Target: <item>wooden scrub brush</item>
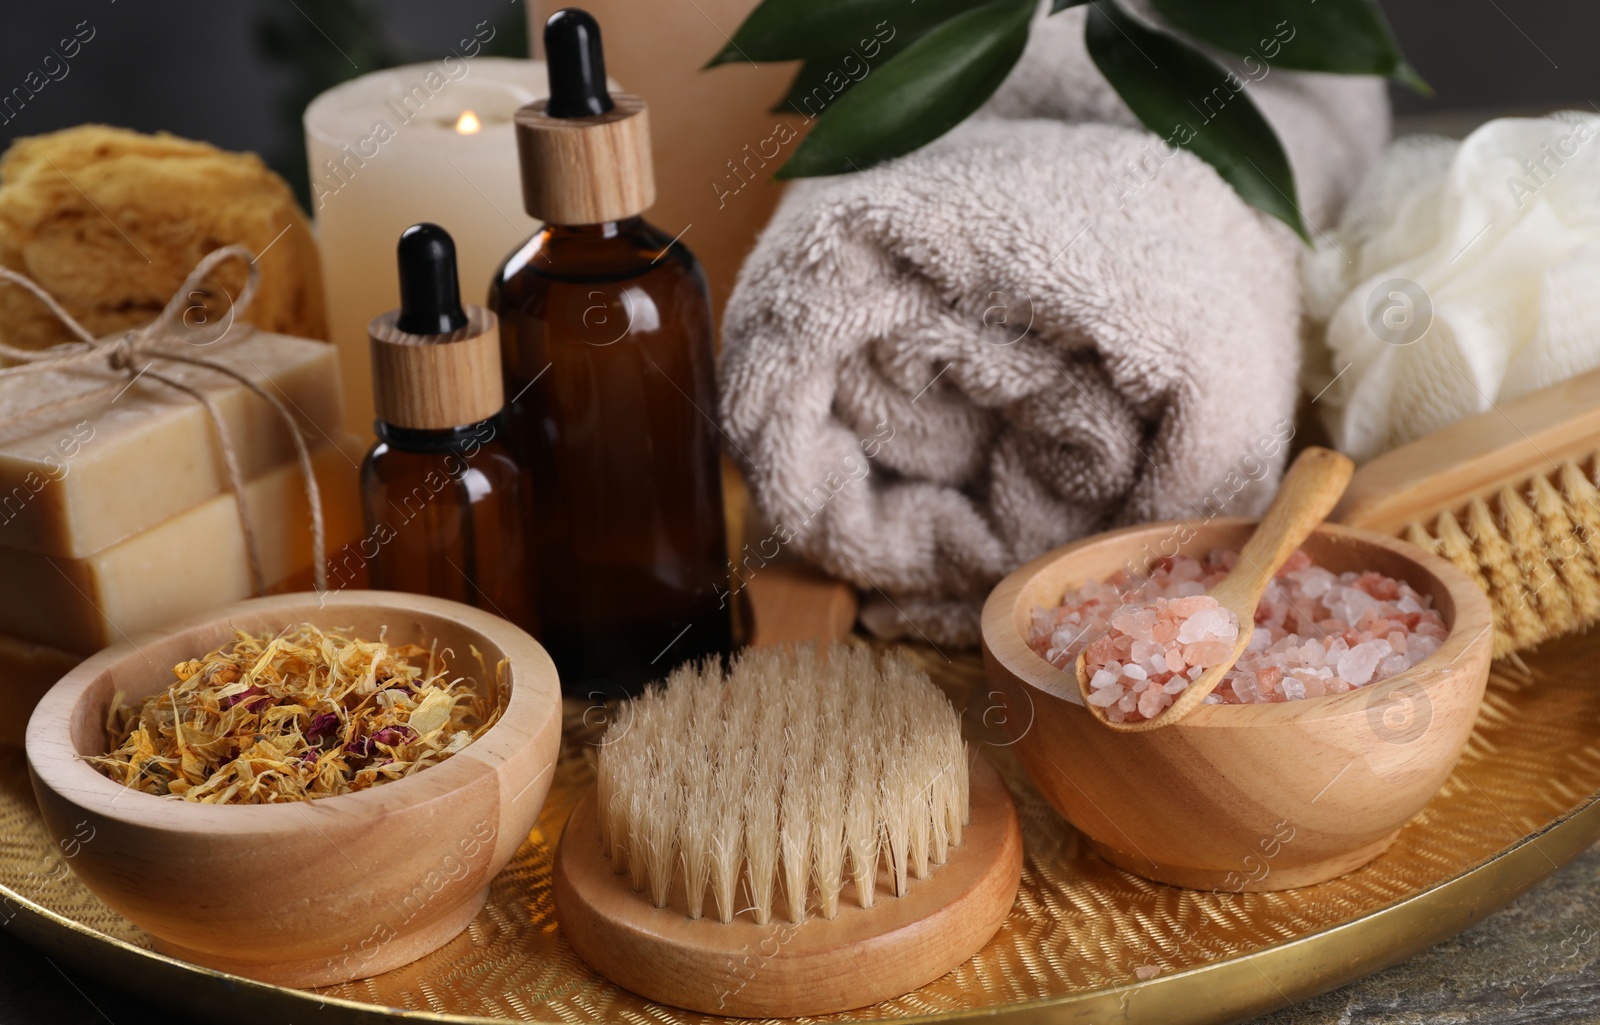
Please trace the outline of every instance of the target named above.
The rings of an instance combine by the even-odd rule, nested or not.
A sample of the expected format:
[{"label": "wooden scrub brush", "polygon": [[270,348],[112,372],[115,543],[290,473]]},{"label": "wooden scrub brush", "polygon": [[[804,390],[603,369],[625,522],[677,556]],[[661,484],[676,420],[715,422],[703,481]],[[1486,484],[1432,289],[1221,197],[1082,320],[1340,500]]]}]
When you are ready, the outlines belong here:
[{"label": "wooden scrub brush", "polygon": [[1453,562],[1488,594],[1494,611],[1494,655],[1499,658],[1600,622],[1600,553],[1592,546],[1600,533],[1600,492],[1595,488],[1600,455],[1600,371],[1595,371],[1503,404],[1382,455],[1359,468],[1333,520],[1401,537]]},{"label": "wooden scrub brush", "polygon": [[598,744],[597,785],[577,805],[563,833],[553,880],[558,921],[577,953],[603,976],[654,1001],[727,1017],[796,1017],[852,1009],[902,995],[946,974],[985,945],[1009,914],[1020,880],[1022,845],[1017,814],[1000,776],[962,741],[958,715],[943,694],[903,655],[838,644],[746,650],[725,673],[719,665],[685,666],[626,706]]}]

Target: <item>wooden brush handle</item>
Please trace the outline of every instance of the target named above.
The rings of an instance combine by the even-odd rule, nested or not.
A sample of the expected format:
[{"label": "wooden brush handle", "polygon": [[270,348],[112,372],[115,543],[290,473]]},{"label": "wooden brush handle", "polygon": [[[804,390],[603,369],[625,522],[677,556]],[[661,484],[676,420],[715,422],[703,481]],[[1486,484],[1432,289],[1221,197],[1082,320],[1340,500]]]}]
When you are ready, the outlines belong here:
[{"label": "wooden brush handle", "polygon": [[[1251,538],[1241,549],[1239,564],[1211,592],[1221,604],[1231,607],[1254,606],[1277,571],[1318,525],[1322,523],[1338,503],[1354,472],[1354,464],[1348,457],[1327,448],[1311,447],[1304,450],[1289,468],[1271,505]],[[1241,632],[1247,632],[1246,624],[1241,621]]]},{"label": "wooden brush handle", "polygon": [[1556,471],[1563,462],[1584,462],[1600,445],[1600,371],[1592,371],[1453,424],[1363,464],[1334,515],[1337,522],[1390,534],[1400,534],[1410,522],[1429,524],[1442,512],[1458,510],[1475,498],[1487,498],[1505,487],[1530,479],[1535,473]]},{"label": "wooden brush handle", "polygon": [[765,565],[752,574],[744,584],[753,620],[749,645],[754,646],[807,642],[825,643],[842,640],[851,634],[858,612],[858,599],[853,587],[806,563],[790,562]]}]

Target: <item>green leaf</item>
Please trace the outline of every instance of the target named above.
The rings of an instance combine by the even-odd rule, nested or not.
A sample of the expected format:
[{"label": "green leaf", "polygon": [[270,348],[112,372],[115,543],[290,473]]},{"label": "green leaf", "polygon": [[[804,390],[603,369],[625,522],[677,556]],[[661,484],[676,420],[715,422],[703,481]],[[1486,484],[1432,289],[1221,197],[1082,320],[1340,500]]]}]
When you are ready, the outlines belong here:
[{"label": "green leaf", "polygon": [[[796,74],[786,95],[770,109],[770,113],[792,113],[813,119],[871,72],[867,69],[879,66],[927,32],[933,25],[916,25],[909,29],[897,27],[889,38],[881,40],[881,47],[871,45],[870,38],[865,46],[806,59]],[[1090,2],[1090,0],[1052,0],[1051,14]]]},{"label": "green leaf", "polygon": [[1171,35],[1148,28],[1105,0],[1097,0],[1090,10],[1085,37],[1088,51],[1100,71],[1142,123],[1172,145],[1183,147],[1213,166],[1247,203],[1284,221],[1304,239],[1310,241],[1298,209],[1293,174],[1278,137],[1243,88],[1245,82]]},{"label": "green leaf", "polygon": [[770,109],[772,113],[794,113],[810,119],[818,116],[853,87],[926,32],[927,27],[916,31],[899,31],[880,47],[869,47],[806,60],[797,72],[786,95]]},{"label": "green leaf", "polygon": [[918,34],[935,25],[960,15],[972,8],[972,0],[764,0],[746,18],[727,45],[705,67],[740,61],[754,62],[825,58],[855,49],[866,50],[875,43],[883,44],[903,33]]},{"label": "green leaf", "polygon": [[1264,75],[1266,66],[1309,71],[1379,75],[1420,81],[1406,64],[1392,32],[1375,0],[1316,0],[1312,3],[1287,4],[1280,0],[1153,0],[1154,7],[1169,24],[1194,38],[1241,57],[1254,59]]},{"label": "green leaf", "polygon": [[860,170],[915,150],[939,137],[964,120],[995,92],[1026,47],[1034,0],[996,0],[971,9],[927,32],[845,94],[821,117],[791,159],[775,175],[779,178],[809,177]]}]

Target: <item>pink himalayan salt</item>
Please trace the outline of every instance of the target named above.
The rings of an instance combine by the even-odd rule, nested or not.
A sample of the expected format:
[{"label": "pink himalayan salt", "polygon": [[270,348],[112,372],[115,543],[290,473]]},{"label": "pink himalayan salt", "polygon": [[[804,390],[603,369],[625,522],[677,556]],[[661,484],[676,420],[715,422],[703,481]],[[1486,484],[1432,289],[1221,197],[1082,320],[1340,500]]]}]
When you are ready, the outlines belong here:
[{"label": "pink himalayan salt", "polygon": [[1107,718],[1117,721],[1138,721],[1156,716],[1207,669],[1229,658],[1240,633],[1236,616],[1208,595],[1156,599],[1143,606],[1125,605],[1109,616],[1110,631],[1093,640],[1085,650],[1085,668],[1090,680],[1089,703],[1106,709]]},{"label": "pink himalayan salt", "polygon": [[[1314,564],[1302,550],[1289,559],[1263,595],[1246,652],[1209,697],[1207,703],[1277,702],[1340,693],[1402,673],[1439,649],[1448,632],[1430,600],[1404,583],[1374,572],[1335,574]],[[1112,619],[1145,609],[1157,600],[1200,596],[1221,580],[1238,560],[1236,552],[1216,549],[1203,562],[1183,555],[1157,563],[1148,577],[1120,572],[1105,582],[1091,582],[1065,595],[1060,606],[1034,608],[1028,643],[1046,660],[1070,673],[1079,652],[1114,629]],[[1184,660],[1180,641],[1176,667],[1170,659],[1177,633],[1170,619],[1156,616],[1137,659],[1130,640],[1127,656],[1149,677],[1167,672],[1189,679],[1193,665]],[[1119,694],[1106,715],[1120,722],[1148,717],[1138,707],[1146,685],[1131,710],[1122,709]],[[1171,697],[1188,685],[1169,676],[1159,689],[1177,685]],[[1158,669],[1152,657],[1158,648],[1164,664]],[[1143,626],[1144,619],[1134,619],[1128,626]],[[1128,662],[1119,657],[1119,671]],[[1161,699],[1149,698],[1151,708]]]}]

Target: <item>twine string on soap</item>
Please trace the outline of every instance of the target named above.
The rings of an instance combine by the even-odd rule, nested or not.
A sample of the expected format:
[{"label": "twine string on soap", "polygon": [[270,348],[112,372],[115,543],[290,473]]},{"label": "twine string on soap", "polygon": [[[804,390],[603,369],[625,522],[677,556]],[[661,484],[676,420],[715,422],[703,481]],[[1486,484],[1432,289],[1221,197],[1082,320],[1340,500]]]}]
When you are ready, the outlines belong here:
[{"label": "twine string on soap", "polygon": [[10,281],[33,294],[78,340],[38,351],[19,349],[0,341],[0,356],[18,364],[0,369],[0,377],[47,370],[67,370],[99,362],[132,378],[147,377],[196,399],[206,411],[220,447],[230,487],[234,494],[255,593],[264,593],[265,581],[237,454],[220,409],[202,390],[155,369],[160,361],[185,364],[224,375],[266,401],[289,429],[310,509],[314,584],[319,593],[327,589],[324,521],[319,488],[309,449],[298,421],[284,402],[234,369],[219,362],[173,351],[174,344],[190,344],[182,314],[186,303],[218,266],[233,258],[245,261],[247,268],[246,286],[232,303],[231,318],[237,318],[252,302],[261,276],[253,254],[243,245],[229,245],[210,252],[198,263],[153,322],[106,339],[97,338],[63,308],[53,296],[26,276],[0,266],[0,280]]}]

